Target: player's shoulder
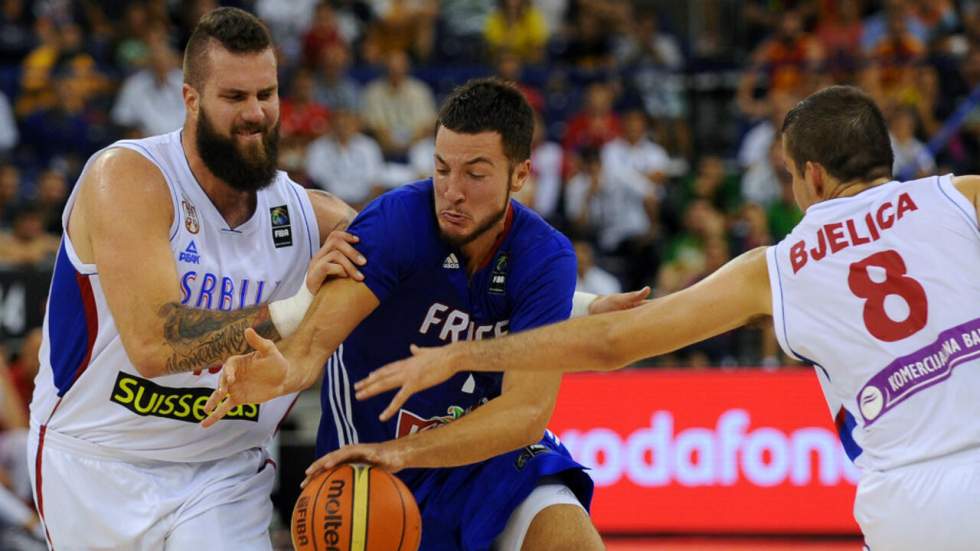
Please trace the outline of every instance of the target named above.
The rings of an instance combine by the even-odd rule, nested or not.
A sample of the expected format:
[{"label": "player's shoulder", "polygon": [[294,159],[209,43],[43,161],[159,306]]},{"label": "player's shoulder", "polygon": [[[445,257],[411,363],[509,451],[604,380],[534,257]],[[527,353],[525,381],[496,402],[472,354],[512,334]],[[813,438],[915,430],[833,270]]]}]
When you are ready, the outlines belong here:
[{"label": "player's shoulder", "polygon": [[960,175],[958,176],[953,176],[953,184],[957,189],[961,193],[975,205],[980,204],[980,179],[980,175]]},{"label": "player's shoulder", "polygon": [[435,222],[433,211],[433,191],[431,179],[409,183],[388,191],[371,201],[357,216],[351,226],[352,230],[362,231],[367,227],[372,227],[374,232],[382,232],[387,240],[418,243],[428,242],[438,234],[434,231]]},{"label": "player's shoulder", "polygon": [[166,190],[167,184],[161,169],[147,156],[128,148],[111,146],[94,154],[83,172],[81,180],[81,191],[86,194],[105,195],[109,198],[118,198],[132,194],[169,194]]},{"label": "player's shoulder", "polygon": [[384,193],[372,201],[365,209],[378,209],[388,212],[396,212],[410,214],[417,212],[425,212],[432,213],[433,187],[431,178],[405,184]]},{"label": "player's shoulder", "polygon": [[552,261],[557,258],[569,256],[574,257],[574,249],[569,239],[563,234],[552,226],[536,212],[516,201],[512,201],[511,205],[514,211],[511,231],[512,235],[510,249],[515,259],[523,263],[538,264]]}]

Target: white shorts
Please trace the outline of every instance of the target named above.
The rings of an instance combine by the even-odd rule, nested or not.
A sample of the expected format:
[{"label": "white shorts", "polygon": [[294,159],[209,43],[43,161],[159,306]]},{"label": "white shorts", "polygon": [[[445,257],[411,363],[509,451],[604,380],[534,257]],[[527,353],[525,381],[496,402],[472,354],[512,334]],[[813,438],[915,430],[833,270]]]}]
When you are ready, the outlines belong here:
[{"label": "white shorts", "polygon": [[964,457],[946,458],[902,467],[885,472],[867,472],[862,475],[855,500],[854,514],[864,534],[866,546],[871,551],[919,551],[933,549],[947,551],[975,551],[980,543],[980,460],[975,449]]},{"label": "white shorts", "polygon": [[182,550],[193,549],[265,551],[272,549],[268,531],[272,516],[271,494],[275,477],[275,466],[264,449],[250,449],[221,460],[197,463],[182,463],[124,460],[96,446],[49,430],[45,432],[38,454],[38,428],[32,426],[28,448],[35,499],[52,550]]},{"label": "white shorts", "polygon": [[494,540],[493,551],[521,551],[524,539],[535,516],[544,509],[553,505],[568,504],[584,509],[574,493],[564,484],[552,482],[547,482],[536,487],[529,495],[512,513],[504,529]]}]

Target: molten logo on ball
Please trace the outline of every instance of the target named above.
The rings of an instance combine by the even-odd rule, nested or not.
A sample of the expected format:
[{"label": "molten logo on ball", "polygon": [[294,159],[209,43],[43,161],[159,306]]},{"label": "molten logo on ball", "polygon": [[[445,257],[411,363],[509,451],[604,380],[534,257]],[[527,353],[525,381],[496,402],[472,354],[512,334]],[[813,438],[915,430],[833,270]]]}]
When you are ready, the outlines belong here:
[{"label": "molten logo on ball", "polygon": [[343,527],[344,520],[340,513],[341,509],[340,498],[346,485],[345,480],[331,480],[327,492],[327,498],[324,505],[325,513],[323,524],[323,529],[324,541],[331,546],[327,550],[336,550],[335,545],[339,542],[340,538],[339,530]]}]

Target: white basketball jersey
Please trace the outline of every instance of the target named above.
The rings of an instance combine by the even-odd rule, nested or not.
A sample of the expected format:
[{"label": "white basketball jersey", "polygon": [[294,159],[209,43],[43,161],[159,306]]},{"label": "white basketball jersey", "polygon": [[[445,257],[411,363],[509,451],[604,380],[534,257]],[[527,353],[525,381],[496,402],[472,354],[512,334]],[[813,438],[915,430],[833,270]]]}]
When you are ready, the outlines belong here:
[{"label": "white basketball jersey", "polygon": [[[81,263],[66,230],[79,185],[68,200],[63,217],[65,230],[52,279],[40,356],[41,366],[31,407],[32,424],[103,447],[106,451],[128,457],[173,461],[208,461],[267,443],[296,396],[288,395],[260,405],[244,405],[209,430],[199,427],[205,401],[220,380],[218,372],[186,373],[148,379],[140,375],[127,356],[100,284],[97,265]],[[309,261],[319,245],[317,222],[306,192],[280,172],[272,185],[258,192],[255,214],[241,226],[231,229],[192,175],[177,132],[140,140],[124,140],[111,145],[139,152],[161,170],[169,187],[175,216],[169,232],[171,248],[178,271],[183,306],[226,311],[248,307],[293,295],[303,283]],[[131,216],[125,212],[104,212],[98,216]]]},{"label": "white basketball jersey", "polygon": [[776,333],[784,351],[814,365],[849,454],[861,468],[881,471],[980,447],[980,311],[980,231],[974,206],[954,187],[951,175],[904,182],[891,182],[851,196],[813,204],[791,234],[767,251]]}]

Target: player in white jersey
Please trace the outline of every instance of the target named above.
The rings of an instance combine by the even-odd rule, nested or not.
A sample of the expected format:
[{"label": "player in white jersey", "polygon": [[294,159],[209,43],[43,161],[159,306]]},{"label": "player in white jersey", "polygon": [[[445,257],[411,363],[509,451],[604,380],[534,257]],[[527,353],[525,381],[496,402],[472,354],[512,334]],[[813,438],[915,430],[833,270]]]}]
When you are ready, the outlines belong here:
[{"label": "player in white jersey", "polygon": [[[30,460],[36,503],[53,549],[270,549],[271,494],[275,468],[264,448],[292,403],[293,395],[262,405],[244,405],[215,432],[199,428],[204,402],[219,381],[214,368],[227,356],[248,350],[241,331],[248,326],[275,340],[300,320],[324,276],[341,270],[356,277],[354,265],[320,249],[332,228],[344,226],[354,212],[342,202],[320,193],[307,192],[276,169],[278,130],[277,66],[267,30],[256,18],[240,10],[219,9],[203,17],[186,47],[183,92],[187,115],[181,131],[146,139],[117,142],[88,161],[63,215],[65,232],[53,275],[40,358],[42,363],[31,408]],[[343,244],[339,247],[354,258],[357,253]]]},{"label": "player in white jersey", "polygon": [[610,370],[720,334],[762,316],[772,316],[781,345],[788,354],[814,365],[847,450],[862,471],[854,511],[870,550],[976,549],[980,536],[980,357],[980,227],[980,176],[940,176],[908,182],[891,181],[892,152],[884,119],[872,100],[854,87],[834,86],[810,96],[789,112],[783,125],[783,149],[798,205],[807,212],[798,227],[779,244],[747,252],[694,286],[634,310],[584,318],[504,338],[418,351],[415,357],[381,368],[356,385],[360,400],[401,386],[383,416],[389,416],[413,393],[445,379],[456,371],[541,370]]}]

